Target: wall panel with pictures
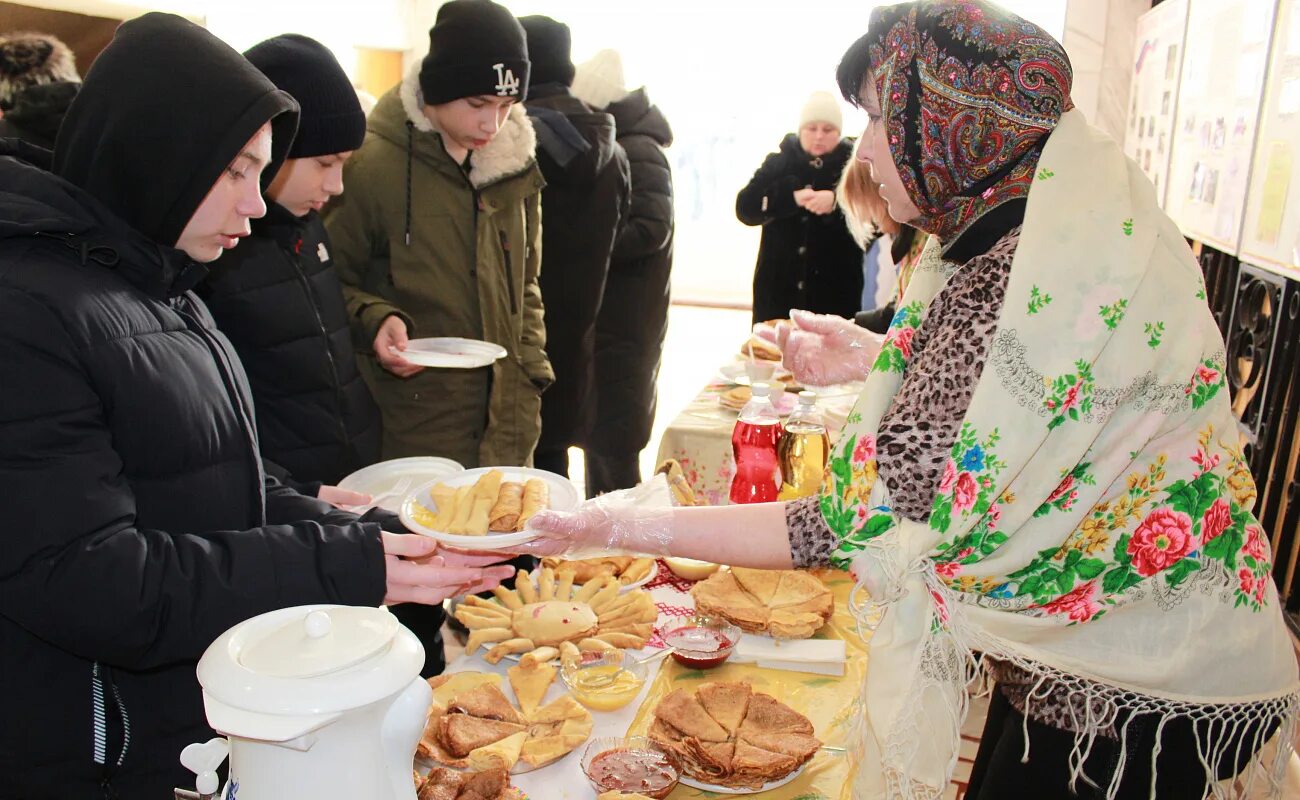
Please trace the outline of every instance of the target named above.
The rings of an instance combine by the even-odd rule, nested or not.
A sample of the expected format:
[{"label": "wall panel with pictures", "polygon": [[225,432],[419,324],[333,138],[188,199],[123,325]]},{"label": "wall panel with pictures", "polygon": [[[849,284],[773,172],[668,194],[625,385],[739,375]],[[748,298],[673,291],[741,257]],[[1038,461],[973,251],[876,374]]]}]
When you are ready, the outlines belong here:
[{"label": "wall panel with pictures", "polygon": [[1300,271],[1300,181],[1297,177],[1297,153],[1300,148],[1300,0],[1281,0],[1278,10],[1259,127],[1259,131],[1240,249],[1241,259],[1269,268]]},{"label": "wall panel with pictures", "polygon": [[1190,0],[1168,186],[1164,207],[1186,234],[1232,255],[1238,254],[1255,138],[1277,0]]},{"label": "wall panel with pictures", "polygon": [[1182,70],[1189,0],[1167,0],[1140,17],[1135,38],[1135,51],[1133,55],[1128,120],[1124,138],[1124,152],[1136,162],[1155,186],[1158,203],[1163,207],[1165,202],[1178,100],[1178,91]]}]

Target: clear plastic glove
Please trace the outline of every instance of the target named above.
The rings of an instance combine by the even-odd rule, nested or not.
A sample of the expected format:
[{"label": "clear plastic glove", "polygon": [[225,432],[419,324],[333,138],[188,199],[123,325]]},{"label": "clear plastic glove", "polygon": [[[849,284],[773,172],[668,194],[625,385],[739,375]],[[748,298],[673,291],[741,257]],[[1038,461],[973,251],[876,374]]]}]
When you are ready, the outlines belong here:
[{"label": "clear plastic glove", "polygon": [[756,326],[754,332],[758,337],[775,345],[782,351],[783,365],[792,372],[797,381],[809,386],[826,386],[864,379],[879,353],[884,337],[860,327],[853,322],[835,315],[823,315],[801,310],[791,310],[791,323],[779,323],[774,328]]},{"label": "clear plastic glove", "polygon": [[541,556],[564,556],[577,559],[603,555],[670,555],[673,538],[673,515],[670,501],[647,502],[646,484],[636,488],[608,493],[584,502],[574,512],[540,511],[527,522],[526,529],[539,534],[538,538],[511,548],[517,552]]}]

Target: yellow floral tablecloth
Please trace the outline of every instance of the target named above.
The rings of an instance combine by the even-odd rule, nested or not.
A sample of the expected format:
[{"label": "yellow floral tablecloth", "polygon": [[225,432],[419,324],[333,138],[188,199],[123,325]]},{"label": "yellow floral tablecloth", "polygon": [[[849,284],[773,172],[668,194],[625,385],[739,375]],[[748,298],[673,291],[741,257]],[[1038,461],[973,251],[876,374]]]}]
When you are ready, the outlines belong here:
[{"label": "yellow floral tablecloth", "polygon": [[[809,718],[817,735],[825,745],[850,749],[851,728],[867,665],[867,647],[858,634],[847,602],[854,583],[846,571],[814,570],[814,574],[833,591],[836,603],[833,618],[812,638],[845,640],[848,654],[846,673],[843,677],[827,677],[807,673],[761,668],[751,664],[725,664],[721,667],[706,671],[688,669],[669,659],[653,681],[629,728],[628,735],[645,735],[653,718],[653,710],[661,699],[676,688],[692,690],[709,681],[749,681],[757,691],[771,695]],[[783,787],[752,796],[772,800],[850,800],[851,768],[849,752],[840,754],[820,751],[797,779]],[[720,797],[713,793],[680,786],[669,795],[670,800]]]}]

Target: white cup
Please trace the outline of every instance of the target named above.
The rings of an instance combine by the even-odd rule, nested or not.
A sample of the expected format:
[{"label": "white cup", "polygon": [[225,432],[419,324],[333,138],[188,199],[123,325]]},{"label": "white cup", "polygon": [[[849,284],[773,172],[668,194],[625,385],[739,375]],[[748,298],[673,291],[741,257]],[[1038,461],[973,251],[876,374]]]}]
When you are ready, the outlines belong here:
[{"label": "white cup", "polygon": [[751,385],[756,382],[766,382],[771,383],[777,366],[776,362],[756,360],[750,360],[745,362],[745,372],[750,381]]}]

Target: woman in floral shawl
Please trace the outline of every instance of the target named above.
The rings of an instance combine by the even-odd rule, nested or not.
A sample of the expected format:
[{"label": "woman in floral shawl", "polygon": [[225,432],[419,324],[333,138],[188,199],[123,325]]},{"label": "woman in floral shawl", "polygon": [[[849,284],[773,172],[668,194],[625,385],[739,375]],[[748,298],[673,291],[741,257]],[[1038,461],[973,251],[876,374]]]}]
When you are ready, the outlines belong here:
[{"label": "woman in floral shawl", "polygon": [[[1278,796],[1300,706],[1298,671],[1271,577],[1271,549],[1251,510],[1255,497],[1223,383],[1223,344],[1205,303],[1201,275],[1176,226],[1158,209],[1150,183],[1112,140],[1089,126],[1070,101],[1071,68],[1062,47],[1040,28],[979,0],[932,0],[876,9],[867,34],[848,51],[838,73],[843,94],[869,113],[857,158],[868,162],[894,217],[932,235],[836,449],[820,497],[782,504],[644,511],[616,495],[591,501],[572,515],[550,513],[534,518],[540,549],[632,550],[768,568],[830,564],[850,569],[869,599],[855,609],[871,639],[871,665],[864,689],[854,798],[938,798],[954,766],[970,680],[983,668],[998,682],[968,797],[1200,798],[1236,795],[1223,780],[1238,775]],[[1279,743],[1268,763],[1245,770],[1271,736]],[[825,342],[830,358],[862,343]]]}]

